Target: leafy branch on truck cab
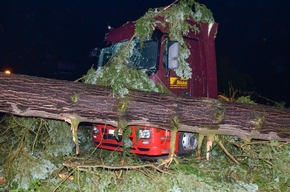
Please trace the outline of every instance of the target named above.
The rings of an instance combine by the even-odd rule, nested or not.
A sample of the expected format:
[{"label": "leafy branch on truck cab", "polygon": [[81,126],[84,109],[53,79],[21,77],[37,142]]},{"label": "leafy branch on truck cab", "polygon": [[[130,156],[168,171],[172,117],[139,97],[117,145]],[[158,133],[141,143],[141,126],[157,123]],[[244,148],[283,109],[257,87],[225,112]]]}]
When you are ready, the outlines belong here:
[{"label": "leafy branch on truck cab", "polygon": [[[169,39],[179,42],[179,59],[178,57],[179,67],[175,71],[178,76],[188,79],[192,77],[192,70],[186,60],[189,57],[190,53],[188,46],[183,39],[183,35],[187,34],[191,31],[195,33],[200,33],[197,24],[192,25],[186,21],[192,18],[198,23],[203,22],[213,23],[214,19],[210,10],[206,8],[206,6],[198,3],[193,0],[179,0],[181,1],[176,1],[168,6],[154,9],[150,9],[139,19],[135,23],[135,35],[131,38],[137,38],[141,40],[141,45],[144,40],[152,36],[153,30],[158,23],[164,26],[168,25],[169,29]],[[123,97],[128,94],[130,89],[137,90],[159,92],[169,92],[161,85],[155,86],[151,80],[148,77],[145,70],[137,70],[132,67],[128,67],[128,59],[133,55],[133,50],[136,45],[134,41],[130,41],[119,48],[116,54],[112,55],[108,62],[105,66],[100,67],[96,70],[92,68],[88,71],[86,75],[81,78],[86,83],[108,86],[112,87],[115,95],[118,96]],[[164,18],[161,23],[160,17]]]}]

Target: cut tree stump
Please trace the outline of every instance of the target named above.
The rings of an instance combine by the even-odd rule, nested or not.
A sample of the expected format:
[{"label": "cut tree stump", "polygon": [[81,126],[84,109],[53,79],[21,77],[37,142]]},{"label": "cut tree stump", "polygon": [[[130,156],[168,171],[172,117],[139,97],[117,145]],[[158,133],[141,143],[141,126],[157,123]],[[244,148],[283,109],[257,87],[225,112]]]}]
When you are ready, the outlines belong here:
[{"label": "cut tree stump", "polygon": [[121,116],[126,119],[129,125],[141,125],[157,127],[165,129],[170,129],[173,117],[179,119],[179,131],[195,132],[205,134],[213,134],[232,135],[244,138],[248,138],[268,140],[290,141],[290,109],[284,109],[261,105],[227,103],[212,99],[206,98],[198,98],[182,96],[171,94],[166,94],[136,91],[130,91],[130,94],[125,98],[126,102],[126,109],[124,114],[118,113],[123,100],[117,97],[113,97],[112,89],[111,88],[75,82],[23,75],[0,73],[0,112],[29,117],[37,117],[68,121],[76,120],[80,122],[102,123],[117,126]]}]

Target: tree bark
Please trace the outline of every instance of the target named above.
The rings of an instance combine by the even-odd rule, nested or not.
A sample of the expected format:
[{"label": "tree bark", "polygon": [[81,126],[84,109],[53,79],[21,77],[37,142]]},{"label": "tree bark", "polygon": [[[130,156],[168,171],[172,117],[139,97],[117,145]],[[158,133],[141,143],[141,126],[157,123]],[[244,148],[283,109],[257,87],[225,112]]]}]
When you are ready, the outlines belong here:
[{"label": "tree bark", "polygon": [[[205,134],[213,134],[234,135],[243,138],[250,138],[268,140],[290,141],[290,110],[261,105],[227,103],[212,99],[206,98],[198,98],[181,96],[170,94],[166,94],[136,91],[130,91],[130,94],[124,99],[114,97],[111,88],[75,82],[14,74],[10,75],[0,73],[0,112],[29,117],[37,117],[69,121],[76,120],[81,122],[102,123],[117,126],[120,118],[125,118],[129,125],[144,125],[158,127],[169,130],[172,126],[172,119],[177,117],[179,121],[179,131],[195,132]],[[122,106],[126,108],[124,113],[119,112]]]}]

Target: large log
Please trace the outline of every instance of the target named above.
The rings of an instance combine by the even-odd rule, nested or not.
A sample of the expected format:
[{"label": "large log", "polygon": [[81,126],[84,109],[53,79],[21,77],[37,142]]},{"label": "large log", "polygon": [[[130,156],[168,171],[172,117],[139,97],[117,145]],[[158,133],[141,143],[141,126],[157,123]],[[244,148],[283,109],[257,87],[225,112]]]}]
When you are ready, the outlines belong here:
[{"label": "large log", "polygon": [[197,98],[166,94],[136,91],[132,91],[125,99],[127,103],[127,107],[124,114],[120,114],[119,110],[123,100],[113,96],[112,90],[107,87],[103,87],[76,82],[13,74],[11,75],[0,73],[0,112],[30,117],[37,117],[70,121],[76,119],[81,122],[101,123],[110,124],[116,127],[121,116],[126,119],[129,125],[144,125],[170,129],[173,118],[178,117],[179,121],[179,131],[184,131],[195,132],[205,134],[213,134],[234,135],[243,138],[251,138],[267,140],[271,140],[290,141],[290,110],[261,105],[225,103],[217,100],[206,98]]}]

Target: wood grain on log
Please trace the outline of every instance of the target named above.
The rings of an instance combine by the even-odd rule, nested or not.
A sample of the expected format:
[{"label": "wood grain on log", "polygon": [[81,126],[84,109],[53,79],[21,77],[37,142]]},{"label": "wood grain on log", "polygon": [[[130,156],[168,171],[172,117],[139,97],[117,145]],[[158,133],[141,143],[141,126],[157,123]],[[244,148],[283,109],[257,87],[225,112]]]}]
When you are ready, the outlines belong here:
[{"label": "wood grain on log", "polygon": [[[290,110],[261,105],[225,103],[217,100],[206,98],[198,98],[181,96],[170,94],[166,94],[136,91],[131,91],[126,99],[128,103],[126,111],[124,115],[129,125],[144,125],[158,127],[165,129],[170,129],[172,117],[178,117],[180,121],[179,126],[179,131],[186,131],[207,134],[215,134],[234,135],[243,138],[252,138],[270,140],[290,141]],[[0,112],[8,113],[28,117],[37,117],[62,120],[77,119],[82,122],[101,123],[109,124],[117,126],[120,115],[118,111],[119,99],[113,96],[111,88],[75,82],[14,74],[9,75],[0,72]]]}]

